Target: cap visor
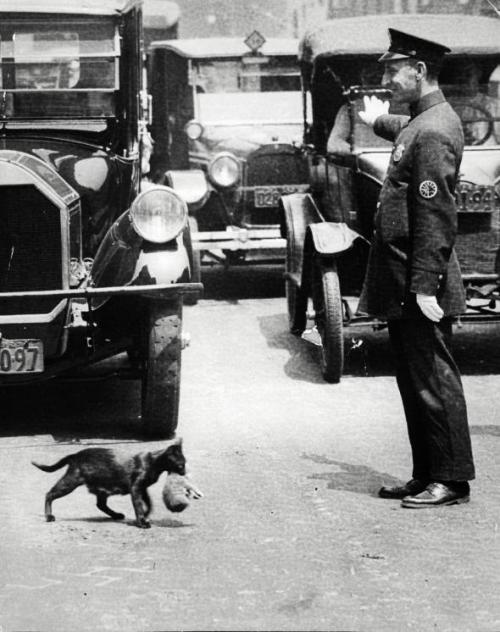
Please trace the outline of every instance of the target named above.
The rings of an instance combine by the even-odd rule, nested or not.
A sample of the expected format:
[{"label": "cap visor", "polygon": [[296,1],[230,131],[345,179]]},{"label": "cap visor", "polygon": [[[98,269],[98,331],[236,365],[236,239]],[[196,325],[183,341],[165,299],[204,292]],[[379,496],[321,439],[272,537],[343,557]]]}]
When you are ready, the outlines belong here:
[{"label": "cap visor", "polygon": [[407,59],[411,56],[399,53],[391,52],[392,51],[388,51],[382,55],[378,60],[378,62],[383,62],[402,59]]}]

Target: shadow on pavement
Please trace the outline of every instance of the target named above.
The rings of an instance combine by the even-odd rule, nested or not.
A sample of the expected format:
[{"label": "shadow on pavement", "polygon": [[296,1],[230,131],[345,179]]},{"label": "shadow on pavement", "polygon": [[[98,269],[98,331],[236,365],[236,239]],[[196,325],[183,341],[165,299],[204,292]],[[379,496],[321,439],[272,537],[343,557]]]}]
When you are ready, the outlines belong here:
[{"label": "shadow on pavement", "polygon": [[379,472],[365,465],[357,464],[356,465],[327,458],[319,455],[312,455],[304,454],[303,458],[322,465],[330,465],[335,466],[336,471],[328,472],[324,472],[310,476],[309,479],[325,481],[328,489],[332,489],[338,491],[345,491],[362,494],[375,496],[382,485],[394,486],[403,484],[405,482],[386,473]]},{"label": "shadow on pavement", "polygon": [[[51,434],[57,443],[77,444],[82,440],[93,438],[114,440],[113,442],[132,442],[140,439],[140,386],[134,382],[123,382],[117,379],[105,379],[90,382],[53,382],[37,385],[26,385],[2,389],[2,422],[0,426],[0,436],[9,436]],[[127,411],[125,417],[122,411]]]},{"label": "shadow on pavement", "polygon": [[237,303],[240,300],[252,298],[271,298],[284,296],[285,285],[283,276],[284,272],[284,264],[274,265],[252,265],[237,267],[231,267],[226,270],[221,266],[203,267],[202,272],[202,280],[204,287],[203,299],[216,300],[223,300]]},{"label": "shadow on pavement", "polygon": [[190,528],[196,526],[194,523],[186,523],[179,520],[167,518],[161,519],[152,519],[151,522],[152,526],[156,527],[165,528],[172,528],[170,529],[179,528]]},{"label": "shadow on pavement", "polygon": [[[387,329],[376,331],[369,327],[344,328],[344,375],[355,377],[394,376],[394,367]],[[289,330],[285,303],[283,303],[283,313],[258,318],[260,330],[270,348],[286,349],[290,356],[284,366],[285,374],[295,380],[317,383],[323,382],[320,366],[320,350],[311,343],[291,334]],[[486,375],[500,373],[500,325],[490,325],[469,325],[459,329],[455,327],[453,342],[453,353],[462,375]]]},{"label": "shadow on pavement", "polygon": [[[284,298],[283,265],[252,265],[225,269],[221,266],[203,267],[204,299],[223,300],[236,303],[240,300],[255,298]],[[386,329],[374,331],[369,327],[346,327],[344,331],[344,374],[356,377],[393,375],[394,368]],[[319,349],[289,333],[285,299],[283,302],[283,313],[259,318],[260,329],[269,347],[287,350],[290,356],[284,366],[284,371],[291,379],[315,383],[323,382],[320,370],[320,354]],[[500,346],[500,323],[487,325],[467,325],[460,329],[455,327],[453,353],[463,375],[486,375],[500,372],[500,355],[497,350]]]}]

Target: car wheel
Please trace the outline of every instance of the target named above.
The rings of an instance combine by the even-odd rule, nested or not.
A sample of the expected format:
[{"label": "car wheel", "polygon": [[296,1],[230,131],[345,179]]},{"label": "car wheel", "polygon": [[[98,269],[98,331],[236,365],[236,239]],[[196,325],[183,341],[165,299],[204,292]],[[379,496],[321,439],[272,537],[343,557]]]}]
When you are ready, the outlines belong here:
[{"label": "car wheel", "polygon": [[149,436],[161,438],[169,438],[174,436],[178,421],[180,389],[181,357],[182,301],[178,299],[173,301],[149,301],[144,320],[143,335],[142,402],[142,417],[145,433]]},{"label": "car wheel", "polygon": [[342,375],[344,358],[342,304],[339,280],[335,262],[324,263],[318,262],[313,267],[313,279],[312,292],[316,326],[320,335],[322,344],[321,350],[322,356],[321,365],[324,380],[331,383],[338,383]]}]

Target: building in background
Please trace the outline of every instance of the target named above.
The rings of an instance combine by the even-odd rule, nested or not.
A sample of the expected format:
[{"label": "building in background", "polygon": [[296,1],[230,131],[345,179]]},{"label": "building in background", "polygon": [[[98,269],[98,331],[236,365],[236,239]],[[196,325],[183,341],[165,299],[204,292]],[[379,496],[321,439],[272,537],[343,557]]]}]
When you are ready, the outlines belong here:
[{"label": "building in background", "polygon": [[[486,0],[177,0],[180,10],[180,19],[178,29],[179,37],[200,37],[245,36],[255,29],[259,30],[265,37],[298,37],[311,26],[316,26],[325,20],[359,15],[383,13],[460,13],[495,16],[495,11]],[[166,0],[154,0],[161,3]]]},{"label": "building in background", "polygon": [[259,30],[265,37],[287,36],[291,34],[292,26],[292,16],[295,2],[290,0],[178,0],[181,13],[179,25],[179,38],[202,37],[245,36],[255,29]]},{"label": "building in background", "polygon": [[145,44],[147,48],[151,41],[176,38],[178,34],[178,28],[180,13],[179,3],[168,0],[143,0],[143,19]]}]

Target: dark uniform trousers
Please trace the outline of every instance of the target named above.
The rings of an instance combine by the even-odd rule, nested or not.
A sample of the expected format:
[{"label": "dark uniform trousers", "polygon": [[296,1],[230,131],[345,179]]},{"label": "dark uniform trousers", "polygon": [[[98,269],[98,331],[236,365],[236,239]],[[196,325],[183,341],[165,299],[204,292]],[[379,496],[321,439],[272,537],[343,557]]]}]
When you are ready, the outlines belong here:
[{"label": "dark uniform trousers", "polygon": [[452,323],[450,318],[445,318],[437,324],[425,318],[388,320],[389,335],[396,361],[396,377],[404,408],[413,460],[413,478],[425,481],[466,481],[474,478],[474,469],[466,407],[460,375],[450,351]]}]

